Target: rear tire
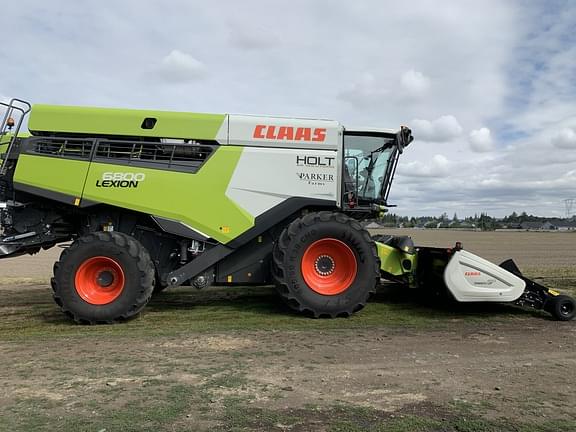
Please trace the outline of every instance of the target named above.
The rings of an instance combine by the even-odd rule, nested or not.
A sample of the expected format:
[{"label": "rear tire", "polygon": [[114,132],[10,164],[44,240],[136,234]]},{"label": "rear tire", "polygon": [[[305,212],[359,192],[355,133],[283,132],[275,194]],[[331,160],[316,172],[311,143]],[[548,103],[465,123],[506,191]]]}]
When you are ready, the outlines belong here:
[{"label": "rear tire", "polygon": [[275,245],[273,256],[273,273],[277,290],[287,305],[297,311],[316,317],[347,317],[364,307],[370,295],[374,293],[380,277],[379,261],[375,244],[366,230],[356,221],[341,213],[322,212],[308,214],[296,220],[284,229]]},{"label": "rear tire", "polygon": [[556,319],[562,321],[569,321],[573,319],[576,315],[576,301],[571,297],[564,295],[559,295],[550,298],[546,303],[544,309],[552,315]]},{"label": "rear tire", "polygon": [[52,280],[53,296],[55,301],[65,313],[79,323],[88,324],[111,323],[127,320],[136,316],[149,301],[154,288],[154,267],[148,252],[137,240],[123,233],[111,232],[96,232],[78,239],[62,253],[59,261],[54,266],[54,276]]}]

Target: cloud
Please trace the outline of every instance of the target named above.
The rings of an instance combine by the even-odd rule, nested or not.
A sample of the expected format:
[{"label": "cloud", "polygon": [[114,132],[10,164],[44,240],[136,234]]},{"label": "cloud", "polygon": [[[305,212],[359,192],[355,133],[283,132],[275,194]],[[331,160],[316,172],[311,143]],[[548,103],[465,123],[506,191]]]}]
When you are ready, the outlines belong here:
[{"label": "cloud", "polygon": [[377,81],[375,77],[370,73],[366,72],[359,79],[346,89],[339,93],[338,97],[356,106],[363,107],[380,104],[384,101],[388,93],[387,89]]},{"label": "cloud", "polygon": [[193,81],[204,78],[206,75],[206,68],[204,64],[190,55],[179,50],[175,49],[162,59],[158,70],[160,75],[165,81],[173,83],[181,83]]},{"label": "cloud", "polygon": [[563,149],[576,149],[576,133],[574,129],[568,128],[564,128],[557,134],[551,138],[551,142],[555,147]]},{"label": "cloud", "polygon": [[422,73],[411,69],[406,72],[402,74],[400,82],[403,89],[409,94],[414,96],[418,96],[424,93],[429,89],[430,85],[430,79]]},{"label": "cloud", "polygon": [[263,26],[251,23],[248,25],[231,24],[230,29],[229,39],[232,45],[245,50],[254,50],[254,51],[270,49],[280,44],[280,39],[274,30],[266,28]]},{"label": "cloud", "polygon": [[415,161],[407,163],[399,167],[399,174],[408,177],[445,177],[449,175],[451,163],[445,156],[438,154],[433,156],[431,160],[427,163],[419,161]]},{"label": "cloud", "polygon": [[416,119],[411,122],[415,138],[423,141],[440,142],[444,142],[449,141],[459,136],[463,130],[461,126],[455,117],[451,115],[444,115],[432,121]]},{"label": "cloud", "polygon": [[[0,102],[5,103],[3,104],[8,104],[12,98],[4,95],[5,94],[0,93]],[[7,109],[7,107],[3,105],[0,105],[0,115],[4,115]]]},{"label": "cloud", "polygon": [[493,150],[494,144],[491,135],[490,129],[484,127],[477,130],[471,131],[469,137],[469,141],[471,149],[476,152],[487,152]]}]

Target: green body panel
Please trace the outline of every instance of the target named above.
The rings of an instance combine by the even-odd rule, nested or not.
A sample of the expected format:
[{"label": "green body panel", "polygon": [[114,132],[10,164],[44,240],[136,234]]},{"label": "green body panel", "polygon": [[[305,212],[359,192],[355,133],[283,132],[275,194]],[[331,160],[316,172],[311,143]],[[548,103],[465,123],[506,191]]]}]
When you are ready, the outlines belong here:
[{"label": "green body panel", "polygon": [[[185,224],[223,243],[227,243],[254,226],[254,217],[248,213],[225,195],[226,190],[242,152],[242,147],[219,147],[196,174],[164,170],[98,163],[94,162],[91,164],[82,198],[94,202],[108,204],[174,220]],[[97,187],[97,182],[102,183],[103,173],[138,173],[146,176],[135,188],[113,188]]]},{"label": "green body panel", "polygon": [[[145,110],[114,109],[100,108],[42,105],[38,104],[33,106],[30,116],[28,127],[31,132],[72,133],[99,135],[155,137],[166,138],[186,138],[214,140],[226,117],[224,114],[189,113]],[[156,118],[157,122],[152,129],[142,129],[142,125],[144,118]]]},{"label": "green body panel", "polygon": [[[6,153],[9,144],[11,139],[12,139],[13,135],[12,133],[7,133],[7,134],[0,136],[0,154],[2,154]],[[28,133],[19,133],[17,138],[26,138],[30,136],[30,134]]]},{"label": "green body panel", "polygon": [[82,192],[90,164],[88,161],[81,161],[24,154],[20,154],[14,176],[14,182],[69,195],[73,198],[81,198]]},{"label": "green body panel", "polygon": [[[381,271],[394,276],[401,276],[407,274],[412,274],[416,267],[416,254],[408,254],[394,247],[378,242],[376,242],[378,255],[380,259],[380,267]],[[405,260],[410,261],[410,270],[405,269],[401,263]]]},{"label": "green body panel", "polygon": [[8,145],[13,136],[12,134],[6,134],[1,136],[0,137],[0,146],[4,147]]}]

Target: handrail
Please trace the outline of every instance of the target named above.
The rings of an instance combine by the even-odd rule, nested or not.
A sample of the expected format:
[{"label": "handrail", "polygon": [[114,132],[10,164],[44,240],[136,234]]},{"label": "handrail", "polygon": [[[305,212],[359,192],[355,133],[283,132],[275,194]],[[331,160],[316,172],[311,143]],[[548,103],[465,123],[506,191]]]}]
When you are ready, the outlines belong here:
[{"label": "handrail", "polygon": [[[32,107],[30,103],[21,99],[13,98],[8,103],[0,102],[0,106],[6,107],[6,111],[0,125],[0,137],[10,132],[12,136],[8,144],[8,147],[0,168],[0,175],[5,175],[7,171],[7,166],[9,157],[17,138],[24,119],[31,110]],[[9,119],[13,120],[12,115],[17,110],[20,114],[16,125],[10,123]]]}]

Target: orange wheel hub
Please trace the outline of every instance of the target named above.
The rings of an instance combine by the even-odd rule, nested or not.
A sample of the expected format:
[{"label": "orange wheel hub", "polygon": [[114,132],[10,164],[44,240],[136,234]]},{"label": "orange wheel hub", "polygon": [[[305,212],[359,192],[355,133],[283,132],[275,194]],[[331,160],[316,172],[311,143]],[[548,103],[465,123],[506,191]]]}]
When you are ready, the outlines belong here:
[{"label": "orange wheel hub", "polygon": [[351,248],[343,242],[339,240],[331,238],[327,238],[316,241],[309,246],[304,253],[301,264],[301,272],[305,282],[314,291],[323,295],[337,295],[347,290],[355,279],[357,272],[357,260]]},{"label": "orange wheel hub", "polygon": [[110,303],[120,296],[125,286],[125,277],[122,268],[118,262],[111,258],[102,256],[97,256],[88,259],[81,264],[76,273],[75,278],[75,287],[77,292],[82,299],[91,304],[98,305],[104,305]]}]

